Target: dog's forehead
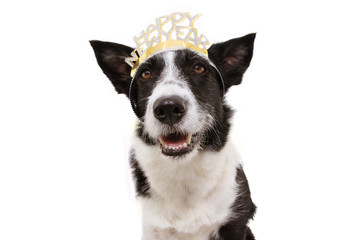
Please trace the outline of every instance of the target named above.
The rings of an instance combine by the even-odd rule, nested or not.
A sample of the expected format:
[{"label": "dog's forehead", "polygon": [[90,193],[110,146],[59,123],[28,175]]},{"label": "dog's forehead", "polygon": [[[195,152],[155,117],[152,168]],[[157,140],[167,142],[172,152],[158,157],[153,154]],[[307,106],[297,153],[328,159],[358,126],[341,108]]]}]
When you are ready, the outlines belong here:
[{"label": "dog's forehead", "polygon": [[[150,57],[143,63],[140,66],[141,71],[147,69],[153,72],[157,78],[153,87],[157,86],[161,83],[170,83],[186,85],[193,91],[197,91],[204,88],[213,89],[220,87],[221,95],[222,97],[224,94],[224,83],[221,74],[212,61],[205,55],[196,52],[186,48],[182,49],[169,50],[155,54]],[[204,76],[200,75],[197,76],[193,74],[193,69],[196,64],[202,65],[205,69],[210,70]],[[204,77],[207,80],[204,82]]]},{"label": "dog's forehead", "polygon": [[158,53],[148,58],[143,64],[148,65],[152,65],[152,66],[156,65],[161,66],[162,70],[167,70],[175,68],[180,68],[187,64],[189,64],[193,62],[194,61],[204,61],[210,63],[209,59],[207,57],[189,49],[179,49],[175,50],[171,50],[163,52]]}]

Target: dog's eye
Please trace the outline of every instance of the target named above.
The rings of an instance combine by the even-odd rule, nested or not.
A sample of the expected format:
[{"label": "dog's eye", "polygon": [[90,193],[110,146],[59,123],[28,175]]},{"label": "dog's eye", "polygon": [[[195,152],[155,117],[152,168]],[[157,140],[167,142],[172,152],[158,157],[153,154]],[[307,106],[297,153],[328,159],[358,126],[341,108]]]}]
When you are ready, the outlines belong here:
[{"label": "dog's eye", "polygon": [[193,72],[197,74],[201,74],[201,73],[205,72],[205,68],[201,65],[200,64],[196,64],[193,68]]},{"label": "dog's eye", "polygon": [[149,70],[144,70],[141,75],[142,78],[146,80],[151,78],[152,74]]}]

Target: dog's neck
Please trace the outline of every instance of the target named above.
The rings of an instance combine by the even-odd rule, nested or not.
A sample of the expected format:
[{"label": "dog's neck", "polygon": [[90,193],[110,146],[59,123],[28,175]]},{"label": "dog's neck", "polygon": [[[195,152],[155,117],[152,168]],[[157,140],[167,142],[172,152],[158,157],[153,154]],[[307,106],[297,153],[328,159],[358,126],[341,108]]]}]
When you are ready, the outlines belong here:
[{"label": "dog's neck", "polygon": [[[229,142],[218,152],[203,150],[196,150],[182,158],[176,159],[162,155],[159,148],[144,143],[139,137],[135,136],[133,143],[136,148],[133,149],[136,158],[144,172],[151,187],[150,197],[146,196],[140,196],[141,203],[147,206],[144,215],[144,220],[151,220],[155,226],[171,227],[175,227],[185,232],[196,232],[204,223],[209,225],[224,221],[224,219],[228,218],[230,206],[236,196],[234,194],[236,169],[240,167],[239,162],[240,157],[230,142]],[[211,219],[212,223],[208,223],[206,219]]]}]

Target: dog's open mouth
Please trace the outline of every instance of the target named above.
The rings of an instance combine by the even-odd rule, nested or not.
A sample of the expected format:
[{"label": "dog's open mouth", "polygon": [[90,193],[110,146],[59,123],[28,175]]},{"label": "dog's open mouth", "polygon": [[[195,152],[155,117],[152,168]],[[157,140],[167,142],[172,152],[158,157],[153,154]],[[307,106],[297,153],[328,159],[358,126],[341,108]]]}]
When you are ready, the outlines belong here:
[{"label": "dog's open mouth", "polygon": [[172,133],[165,136],[160,137],[160,141],[162,150],[162,153],[169,156],[180,156],[187,153],[191,151],[193,147],[192,140],[192,136],[189,134],[176,133]]}]

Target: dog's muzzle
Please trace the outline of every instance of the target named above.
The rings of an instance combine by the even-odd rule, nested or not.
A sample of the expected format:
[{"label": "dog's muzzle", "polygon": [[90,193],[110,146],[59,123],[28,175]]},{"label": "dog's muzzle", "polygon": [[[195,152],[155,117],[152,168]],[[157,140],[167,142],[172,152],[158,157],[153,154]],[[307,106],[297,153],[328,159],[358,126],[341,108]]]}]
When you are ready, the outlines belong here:
[{"label": "dog's muzzle", "polygon": [[[180,122],[186,114],[187,110],[187,101],[183,98],[179,96],[173,95],[158,98],[153,105],[153,114],[156,119],[163,124],[173,128],[175,124]],[[175,127],[172,132],[164,135],[159,138],[159,141],[162,149],[162,153],[169,156],[180,156],[185,154],[189,152],[193,149],[193,142],[194,138],[188,133],[177,131]]]}]

